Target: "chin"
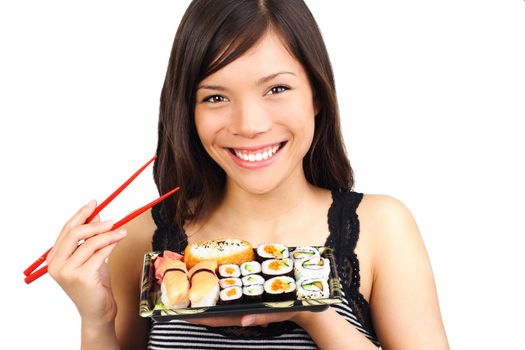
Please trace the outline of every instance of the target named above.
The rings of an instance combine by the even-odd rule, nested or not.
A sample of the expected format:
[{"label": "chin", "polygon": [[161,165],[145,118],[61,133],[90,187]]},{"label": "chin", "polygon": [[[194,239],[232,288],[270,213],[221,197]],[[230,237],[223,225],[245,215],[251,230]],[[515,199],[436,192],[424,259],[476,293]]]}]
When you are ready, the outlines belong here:
[{"label": "chin", "polygon": [[276,189],[278,185],[274,183],[270,184],[259,184],[237,183],[239,182],[235,183],[244,191],[250,194],[255,195],[265,195],[270,193]]}]

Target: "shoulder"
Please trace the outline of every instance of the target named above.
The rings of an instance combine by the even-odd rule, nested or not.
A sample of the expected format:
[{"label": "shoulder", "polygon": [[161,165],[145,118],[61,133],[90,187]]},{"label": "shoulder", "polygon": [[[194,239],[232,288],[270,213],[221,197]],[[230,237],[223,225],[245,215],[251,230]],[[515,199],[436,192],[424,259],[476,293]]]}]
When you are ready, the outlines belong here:
[{"label": "shoulder", "polygon": [[419,255],[426,256],[426,251],[418,228],[415,220],[409,208],[400,200],[391,196],[380,194],[365,194],[357,210],[362,232],[366,232],[366,240],[369,246],[374,277],[388,266],[392,266],[393,260],[398,261],[409,256]]},{"label": "shoulder", "polygon": [[[409,349],[416,348],[446,348],[446,337],[441,319],[433,275],[429,258],[420,233],[413,215],[404,203],[397,199],[386,195],[364,195],[357,211],[362,229],[366,232],[366,239],[369,250],[371,279],[373,284],[370,296],[370,304],[377,333],[385,347]],[[407,328],[413,329],[415,336],[410,338],[400,336]]]},{"label": "shoulder", "polygon": [[151,210],[149,210],[134,219],[124,226],[127,232],[126,238],[121,241],[113,251],[110,257],[110,268],[119,269],[121,265],[127,265],[129,268],[130,258],[137,258],[142,257],[144,253],[151,250],[151,241],[156,228],[156,226],[152,216]]},{"label": "shoulder", "polygon": [[383,240],[397,240],[404,237],[409,239],[409,236],[419,236],[415,220],[411,212],[405,204],[398,199],[391,196],[380,194],[364,194],[357,211],[360,221],[362,225],[366,225],[368,233],[373,236],[370,238],[376,238],[379,245],[382,242],[387,243]]}]

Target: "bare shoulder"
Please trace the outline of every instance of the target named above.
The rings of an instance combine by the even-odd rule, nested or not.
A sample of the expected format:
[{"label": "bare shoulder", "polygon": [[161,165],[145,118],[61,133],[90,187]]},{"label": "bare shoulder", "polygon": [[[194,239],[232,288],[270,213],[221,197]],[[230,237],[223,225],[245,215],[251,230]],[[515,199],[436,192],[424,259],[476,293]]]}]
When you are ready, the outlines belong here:
[{"label": "bare shoulder", "polygon": [[[365,194],[357,210],[362,230],[366,232],[368,241],[373,251],[375,260],[379,257],[384,256],[385,250],[394,252],[398,251],[400,246],[405,246],[410,243],[415,244],[419,244],[424,249],[422,240],[415,219],[407,206],[398,199],[387,195],[379,194]],[[376,254],[379,250],[382,254]]]},{"label": "bare shoulder", "polygon": [[124,227],[127,232],[126,238],[121,241],[113,251],[109,259],[109,267],[111,279],[113,295],[117,303],[118,311],[116,322],[116,327],[117,335],[121,348],[126,349],[137,349],[146,347],[147,337],[149,330],[149,321],[141,318],[138,313],[139,298],[140,292],[140,280],[142,272],[143,254],[152,249],[151,242],[156,226],[151,215],[151,211],[147,211],[130,222]]},{"label": "bare shoulder", "polygon": [[365,195],[358,209],[360,222],[367,234],[367,244],[370,254],[370,261],[373,287],[371,288],[370,303],[376,330],[385,349],[422,349],[448,349],[447,339],[441,317],[433,275],[429,258],[416,222],[408,207],[398,199],[385,195]]}]

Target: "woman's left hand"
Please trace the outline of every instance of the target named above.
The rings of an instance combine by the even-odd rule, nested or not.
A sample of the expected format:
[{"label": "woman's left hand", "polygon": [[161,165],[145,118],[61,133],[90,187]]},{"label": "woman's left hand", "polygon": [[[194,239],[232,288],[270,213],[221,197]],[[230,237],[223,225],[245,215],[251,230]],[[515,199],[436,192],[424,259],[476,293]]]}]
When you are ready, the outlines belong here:
[{"label": "woman's left hand", "polygon": [[265,326],[270,323],[286,321],[291,321],[300,325],[309,312],[278,312],[272,313],[252,314],[229,316],[224,316],[200,318],[193,318],[186,320],[191,323],[204,325],[212,327],[237,326],[247,327],[250,326]]}]

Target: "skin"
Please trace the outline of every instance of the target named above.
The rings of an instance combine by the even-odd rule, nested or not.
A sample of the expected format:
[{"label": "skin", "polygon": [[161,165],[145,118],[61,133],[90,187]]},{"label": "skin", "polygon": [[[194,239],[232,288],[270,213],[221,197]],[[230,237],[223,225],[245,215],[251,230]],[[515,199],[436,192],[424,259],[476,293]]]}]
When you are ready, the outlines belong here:
[{"label": "skin", "polygon": [[[184,227],[190,243],[220,237],[242,238],[255,245],[276,240],[289,246],[310,245],[324,245],[329,232],[326,216],[332,201],[330,192],[310,185],[303,175],[302,160],[311,143],[317,106],[304,68],[286,49],[276,34],[270,31],[251,49],[238,59],[202,81],[197,92],[195,116],[199,138],[209,154],[227,173],[226,193],[221,203],[208,217],[197,222],[189,222]],[[156,227],[149,211],[126,225],[126,232],[107,232],[112,223],[100,223],[98,218],[88,225],[82,224],[95,208],[92,203],[81,209],[65,226],[48,258],[49,271],[77,306],[82,319],[82,349],[144,349],[147,343],[150,323],[138,315],[139,287],[144,253],[152,250],[151,240]],[[449,349],[441,317],[430,263],[417,226],[410,212],[399,200],[383,195],[365,195],[357,210],[360,222],[360,237],[355,250],[359,258],[361,282],[360,291],[370,304],[375,327],[384,349]],[[344,348],[375,349],[374,345],[332,308],[319,313],[298,312],[191,319],[193,323],[215,326],[237,325],[250,326],[290,320],[302,326],[322,349],[339,349]],[[287,142],[266,167],[248,168],[236,161],[229,148],[243,149],[282,143]],[[76,243],[81,239],[87,240],[79,249]],[[104,262],[111,252],[109,263]]]}]

